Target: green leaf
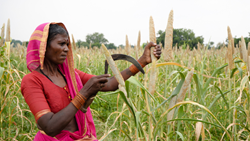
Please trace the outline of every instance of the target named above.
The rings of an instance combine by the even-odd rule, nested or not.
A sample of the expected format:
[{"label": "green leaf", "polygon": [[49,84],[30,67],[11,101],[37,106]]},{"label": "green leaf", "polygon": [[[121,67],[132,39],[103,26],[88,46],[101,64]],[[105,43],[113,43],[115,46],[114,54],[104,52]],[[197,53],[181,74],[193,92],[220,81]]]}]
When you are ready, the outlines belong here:
[{"label": "green leaf", "polygon": [[168,122],[177,121],[189,121],[200,122],[204,123],[215,126],[216,127],[222,128],[220,125],[212,123],[207,121],[196,119],[188,119],[184,118],[186,119],[174,119],[166,121],[164,121],[164,123]]},{"label": "green leaf", "polygon": [[[215,86],[215,89],[216,87],[219,91],[228,109],[229,109],[229,104],[228,104],[226,99],[225,98],[224,94],[218,86]],[[229,92],[229,91],[228,90],[228,92]]]},{"label": "green leaf", "polygon": [[178,112],[178,118],[180,118],[185,114],[183,106],[180,106]]},{"label": "green leaf", "polygon": [[117,90],[113,92],[114,91],[107,93],[98,94],[98,96],[102,96],[111,95],[117,94],[121,91],[119,89]]},{"label": "green leaf", "polygon": [[128,107],[130,111],[134,118],[134,123],[137,124],[135,113],[136,109],[135,111],[134,107],[129,100],[121,90],[120,93],[120,94],[122,98]]},{"label": "green leaf", "polygon": [[[230,92],[230,90],[223,93],[223,94],[220,94],[215,97],[212,103],[211,102],[208,108],[210,111],[213,106],[217,101],[221,96],[222,98],[222,95],[224,96],[226,94]],[[206,116],[209,114],[207,113],[206,112],[203,118],[206,119]],[[234,89],[230,89],[232,90]],[[229,109],[229,106],[228,107]]]},{"label": "green leaf", "polygon": [[130,141],[133,141],[131,137],[126,133],[128,132],[125,132],[125,131],[121,129],[120,131],[125,134]]},{"label": "green leaf", "polygon": [[233,68],[235,69],[232,69],[230,76],[231,79],[233,77],[235,72],[236,72],[237,68]]},{"label": "green leaf", "polygon": [[[220,67],[215,69],[211,76],[211,77],[215,77],[215,75],[217,75],[220,71],[222,69],[226,67],[227,66],[229,65],[227,64],[225,65],[224,65]],[[209,83],[215,78],[209,78],[206,82],[203,89],[206,89],[209,85]]]},{"label": "green leaf", "polygon": [[153,100],[156,101],[156,100],[150,93],[143,85],[143,84],[138,81],[134,76],[132,76],[126,81],[128,81],[133,84],[141,88],[148,93]]},{"label": "green leaf", "polygon": [[127,93],[127,97],[130,98],[130,94],[129,89],[130,91],[129,86],[129,81],[125,81],[125,86]]},{"label": "green leaf", "polygon": [[196,84],[197,94],[200,101],[201,99],[201,101],[203,105],[204,101],[202,98],[202,94],[201,90],[202,90],[200,82],[197,74],[195,73],[194,72],[193,77],[194,79]]},{"label": "green leaf", "polygon": [[231,71],[230,79],[231,78],[233,77],[235,72],[238,70],[240,74],[242,80],[243,72],[243,70],[239,67],[235,68]]},{"label": "green leaf", "polygon": [[169,97],[160,104],[155,108],[154,108],[152,112],[154,113],[154,111],[161,107],[163,105],[169,100],[173,97],[177,95],[179,93],[182,86],[185,80],[185,77],[183,73],[178,71],[179,75],[180,73],[181,79],[179,83],[175,89],[172,93],[170,97]]},{"label": "green leaf", "polygon": [[[220,67],[215,69],[211,76],[211,77],[215,77],[215,75],[217,75],[220,71],[221,70],[227,66],[229,65],[227,64],[224,65]],[[209,83],[215,78],[209,78],[206,82],[203,88],[204,89],[206,89],[209,85]],[[235,63],[243,62],[240,60],[236,60],[236,61],[233,62]]]},{"label": "green leaf", "polygon": [[182,141],[184,141],[184,139],[183,135],[178,131],[175,132],[178,134]]},{"label": "green leaf", "polygon": [[248,76],[246,76],[241,80],[240,89],[241,93],[245,87],[246,83],[250,80],[248,80]]},{"label": "green leaf", "polygon": [[0,79],[2,77],[4,70],[4,68],[2,67],[0,67]]}]

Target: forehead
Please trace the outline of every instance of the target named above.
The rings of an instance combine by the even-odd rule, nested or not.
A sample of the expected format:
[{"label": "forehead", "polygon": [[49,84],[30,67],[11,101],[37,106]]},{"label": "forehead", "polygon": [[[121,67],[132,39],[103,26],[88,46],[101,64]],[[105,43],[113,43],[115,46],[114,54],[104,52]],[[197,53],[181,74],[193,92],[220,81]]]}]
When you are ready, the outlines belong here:
[{"label": "forehead", "polygon": [[61,41],[68,41],[69,38],[67,34],[65,33],[63,34],[58,34],[54,36],[54,40]]}]

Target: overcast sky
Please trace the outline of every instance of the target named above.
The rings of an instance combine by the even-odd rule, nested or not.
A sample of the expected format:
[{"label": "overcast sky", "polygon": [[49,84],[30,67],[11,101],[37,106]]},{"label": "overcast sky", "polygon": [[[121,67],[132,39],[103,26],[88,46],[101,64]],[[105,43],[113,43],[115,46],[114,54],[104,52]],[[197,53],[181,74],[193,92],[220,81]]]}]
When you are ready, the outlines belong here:
[{"label": "overcast sky", "polygon": [[174,13],[174,28],[185,28],[193,30],[196,36],[203,36],[206,44],[210,40],[216,43],[225,41],[227,37],[227,26],[230,26],[233,36],[239,37],[242,36],[246,37],[250,31],[250,0],[177,0],[95,0],[13,0],[0,0],[0,24],[7,23],[7,19],[10,18],[11,22],[11,38],[23,41],[28,41],[32,33],[39,24],[46,22],[63,22],[66,26],[70,34],[73,34],[76,40],[78,39],[85,40],[86,35],[96,32],[103,33],[106,39],[110,42],[116,45],[125,44],[125,38],[127,34],[131,45],[137,44],[138,31],[141,31],[141,42],[147,42],[149,39],[149,17],[152,16],[154,20],[156,32],[159,30],[165,30],[170,10],[173,9]]}]

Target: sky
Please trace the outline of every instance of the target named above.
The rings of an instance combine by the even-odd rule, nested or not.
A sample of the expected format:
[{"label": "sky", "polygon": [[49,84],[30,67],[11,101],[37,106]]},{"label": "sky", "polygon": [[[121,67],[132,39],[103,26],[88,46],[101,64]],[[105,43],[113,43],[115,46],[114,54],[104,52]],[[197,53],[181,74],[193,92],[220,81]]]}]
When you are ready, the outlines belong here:
[{"label": "sky", "polygon": [[17,39],[23,41],[28,41],[32,33],[38,25],[47,22],[61,22],[65,24],[70,35],[73,34],[75,39],[85,41],[86,35],[96,32],[103,33],[105,38],[111,43],[113,43],[117,46],[121,44],[125,44],[125,39],[127,34],[130,45],[136,45],[139,31],[141,32],[141,43],[149,41],[149,19],[151,15],[154,21],[156,33],[160,30],[164,30],[166,29],[169,12],[172,10],[174,11],[174,28],[184,28],[193,30],[196,36],[204,36],[204,43],[208,43],[210,40],[216,43],[225,41],[227,37],[227,26],[230,26],[233,37],[248,37],[250,30],[250,0],[171,0],[173,1],[167,0],[39,0],[0,0],[0,27],[4,22],[6,25],[8,18],[10,19],[11,29],[11,35],[12,39]]}]

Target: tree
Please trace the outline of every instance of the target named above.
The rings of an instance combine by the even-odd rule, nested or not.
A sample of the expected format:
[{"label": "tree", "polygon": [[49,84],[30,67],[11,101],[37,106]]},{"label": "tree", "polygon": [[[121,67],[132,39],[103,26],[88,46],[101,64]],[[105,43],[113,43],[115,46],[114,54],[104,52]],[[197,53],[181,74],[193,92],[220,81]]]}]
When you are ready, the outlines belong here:
[{"label": "tree", "polygon": [[[204,40],[205,39],[201,36],[195,37],[195,33],[190,29],[184,29],[182,28],[178,29],[174,29],[173,32],[173,44],[174,46],[177,42],[178,44],[178,46],[187,45],[192,49],[194,47],[198,48],[197,47],[198,42],[202,44],[203,44]],[[158,37],[157,38],[157,43],[161,42],[164,47],[165,34],[166,33],[161,30],[159,30],[157,34],[160,36]]]},{"label": "tree", "polygon": [[[208,49],[212,49],[210,48],[214,47],[214,43],[215,42],[211,41],[209,43],[204,46],[208,47]],[[217,45],[218,45],[218,44],[217,43]]]},{"label": "tree", "polygon": [[[248,48],[248,44],[250,41],[250,31],[249,33],[249,37],[243,37],[245,41],[246,45],[247,49]],[[235,36],[234,41],[234,46],[235,48],[237,43],[238,45],[240,40],[241,42],[241,37],[237,38]],[[226,47],[228,44],[228,38],[226,38]]]},{"label": "tree", "polygon": [[217,42],[216,49],[221,49],[224,45],[223,44],[225,43],[220,42],[218,44]]},{"label": "tree", "polygon": [[81,40],[77,40],[76,45],[76,47],[77,45],[79,49],[80,48],[82,40],[81,42]]},{"label": "tree", "polygon": [[92,47],[95,46],[96,46],[100,47],[102,43],[105,44],[109,43],[108,42],[108,41],[105,37],[104,39],[104,35],[101,33],[96,32],[92,34],[88,34],[86,37],[86,41],[89,45],[91,42]]},{"label": "tree", "polygon": [[78,48],[83,47],[89,47],[89,44],[86,42],[79,40],[77,40],[76,44]]},{"label": "tree", "polygon": [[88,47],[89,49],[89,44],[86,42],[82,41],[81,44],[81,46]]},{"label": "tree", "polygon": [[121,44],[117,47],[124,48],[126,47],[122,44]]},{"label": "tree", "polygon": [[106,49],[117,49],[117,47],[113,44],[115,43],[108,43],[110,44],[106,44],[104,45],[108,48]]},{"label": "tree", "polygon": [[13,46],[13,47],[17,47],[17,43],[18,44],[22,45],[22,42],[19,40],[12,39],[11,43],[15,44]]},{"label": "tree", "polygon": [[[234,38],[234,44],[235,48],[237,43],[238,45],[240,40],[241,42],[241,37],[239,38]],[[246,43],[246,47],[248,47],[248,43],[250,42],[250,36],[248,37],[244,37],[244,39]],[[228,39],[226,39],[226,40],[228,44]]]}]

